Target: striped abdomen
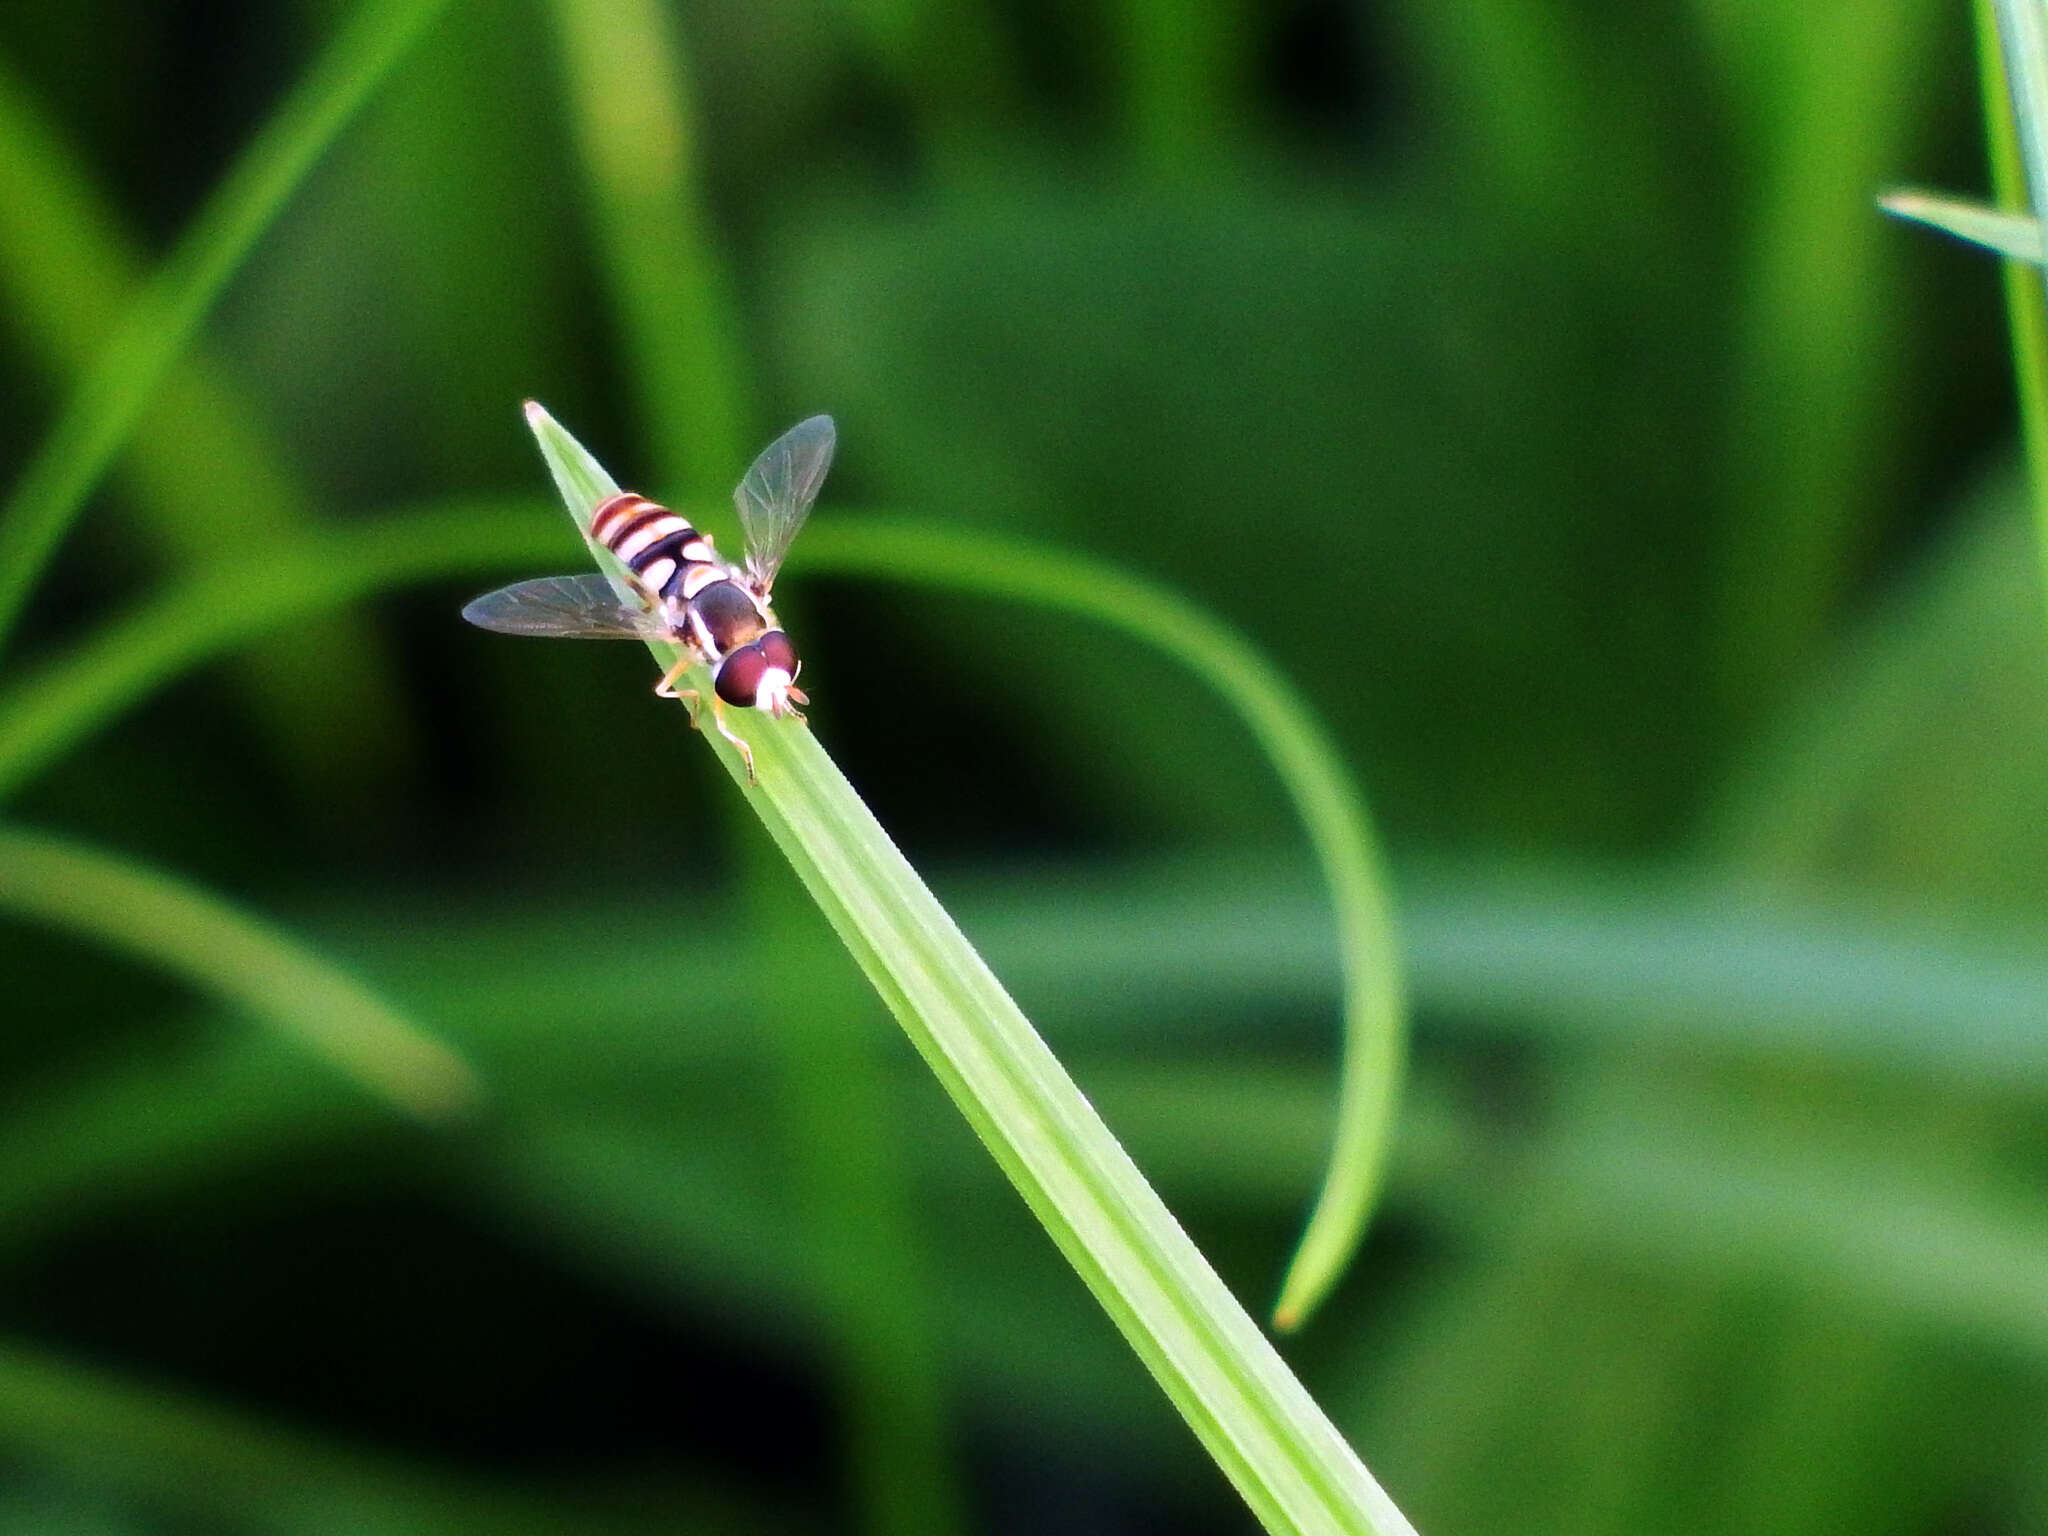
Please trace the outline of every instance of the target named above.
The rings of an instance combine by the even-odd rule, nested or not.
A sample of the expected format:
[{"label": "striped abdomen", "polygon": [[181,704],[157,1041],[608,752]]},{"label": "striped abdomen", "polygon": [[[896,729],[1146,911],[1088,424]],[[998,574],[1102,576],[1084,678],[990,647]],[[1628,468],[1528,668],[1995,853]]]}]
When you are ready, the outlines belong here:
[{"label": "striped abdomen", "polygon": [[[591,535],[621,560],[650,592],[658,596],[692,596],[698,586],[723,574],[708,536],[698,532],[683,517],[666,507],[630,492],[611,497],[597,507],[592,518]],[[693,581],[692,573],[704,572]]]}]

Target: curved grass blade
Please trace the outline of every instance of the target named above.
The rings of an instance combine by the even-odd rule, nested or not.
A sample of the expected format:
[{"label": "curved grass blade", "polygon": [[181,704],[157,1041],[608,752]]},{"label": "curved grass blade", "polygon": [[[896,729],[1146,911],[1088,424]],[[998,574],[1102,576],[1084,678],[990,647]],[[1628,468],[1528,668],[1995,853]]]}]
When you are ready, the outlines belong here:
[{"label": "curved grass blade", "polygon": [[[751,746],[760,782],[745,797],[859,965],[984,1144],[1221,1468],[1269,1531],[1407,1532],[1411,1527],[1196,1249],[987,967],[808,731],[794,722],[741,718],[733,726]],[[616,484],[542,409],[529,403],[527,416],[578,529]],[[737,752],[713,732],[705,737],[738,784],[747,780]],[[650,646],[667,666],[679,658],[676,646]]]},{"label": "curved grass blade", "polygon": [[809,574],[833,571],[968,591],[1070,612],[1156,646],[1212,687],[1248,727],[1296,805],[1337,912],[1346,1038],[1337,1137],[1323,1188],[1276,1306],[1275,1323],[1284,1330],[1298,1325],[1330,1289],[1355,1250],[1382,1180],[1405,1049],[1405,1015],[1398,939],[1389,888],[1364,800],[1306,701],[1245,637],[1181,598],[1097,561],[998,536],[871,518],[856,526],[828,525],[809,533],[802,558]]},{"label": "curved grass blade", "polygon": [[0,910],[93,939],[171,970],[201,989],[246,1008],[381,1097],[416,1116],[433,1121],[461,1115],[478,1099],[478,1083],[469,1068],[451,1049],[418,1030],[353,980],[263,922],[169,876],[47,834],[0,827]]},{"label": "curved grass blade", "polygon": [[86,499],[126,440],[154,390],[248,253],[319,158],[448,0],[363,0],[286,102],[248,147],[135,303],[125,323],[78,385],[59,419],[0,508],[0,646],[4,644],[37,579]]}]

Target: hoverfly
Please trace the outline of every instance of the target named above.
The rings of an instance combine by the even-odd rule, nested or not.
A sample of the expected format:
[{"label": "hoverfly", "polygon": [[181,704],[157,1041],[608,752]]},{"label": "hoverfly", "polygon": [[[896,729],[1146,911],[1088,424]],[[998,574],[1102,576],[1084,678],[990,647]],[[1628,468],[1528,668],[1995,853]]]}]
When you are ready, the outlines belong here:
[{"label": "hoverfly", "polygon": [[475,599],[462,610],[465,620],[494,632],[551,637],[630,638],[679,644],[684,655],[655,685],[657,695],[685,700],[695,726],[700,705],[697,690],[677,690],[676,681],[700,661],[713,671],[712,714],[719,732],[737,748],[754,782],[752,751],[725,724],[721,706],[760,708],[777,717],[803,718],[794,706],[810,702],[796,683],[801,663],[768,604],[775,576],[816,499],[833,457],[836,430],[831,417],[818,414],[799,423],[761,452],[734,493],[746,549],[742,564],[729,564],[715,552],[711,539],[672,509],[625,491],[598,504],[592,515],[589,536],[615,555],[630,575],[631,601],[624,600],[601,573],[524,581]]}]

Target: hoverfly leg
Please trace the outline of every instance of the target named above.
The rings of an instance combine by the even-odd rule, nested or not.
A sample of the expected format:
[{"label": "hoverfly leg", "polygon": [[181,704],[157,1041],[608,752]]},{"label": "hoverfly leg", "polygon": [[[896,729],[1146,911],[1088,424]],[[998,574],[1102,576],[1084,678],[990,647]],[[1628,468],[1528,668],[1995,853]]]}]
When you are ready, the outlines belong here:
[{"label": "hoverfly leg", "polygon": [[711,709],[715,725],[718,731],[738,752],[746,768],[747,780],[750,786],[758,784],[752,752],[748,744],[728,728],[725,722],[722,701],[714,696],[711,703]]},{"label": "hoverfly leg", "polygon": [[[658,697],[694,700],[696,695],[694,690],[679,692],[674,685],[696,660],[696,655],[686,650],[685,654],[665,673],[655,686],[654,691]],[[693,725],[695,712],[693,707]]]},{"label": "hoverfly leg", "polygon": [[655,687],[656,696],[676,699],[685,703],[689,711],[689,722],[692,729],[698,729],[702,705],[700,693],[695,689],[678,689],[675,685],[679,678],[697,659],[694,654],[687,653],[669,669]]}]

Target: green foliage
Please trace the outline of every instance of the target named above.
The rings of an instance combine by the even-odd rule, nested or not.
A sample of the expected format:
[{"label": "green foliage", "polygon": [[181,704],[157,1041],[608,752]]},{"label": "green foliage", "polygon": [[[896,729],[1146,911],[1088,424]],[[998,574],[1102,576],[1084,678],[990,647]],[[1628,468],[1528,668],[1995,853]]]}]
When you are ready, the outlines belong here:
[{"label": "green foliage", "polygon": [[445,1047],[422,1034],[361,988],[253,919],[171,879],[102,853],[36,834],[0,830],[0,908],[93,937],[181,972],[203,989],[242,1003],[345,1072],[412,1113],[439,1120],[472,1110],[478,1088],[470,1069]]},{"label": "green foliage", "polygon": [[[714,730],[704,733],[804,887],[997,1163],[1264,1525],[1271,1531],[1406,1532],[1410,1527],[1222,1283],[997,980],[809,731],[797,722],[737,711],[731,727],[750,757]],[[1034,561],[1030,549],[996,550],[926,536],[910,540],[920,557],[870,551],[871,563],[963,588],[1059,597],[1063,606],[1127,614],[1173,652],[1197,657],[1232,702],[1246,712],[1303,797],[1319,847],[1340,883],[1356,988],[1367,996],[1365,1046],[1348,1080],[1344,1106],[1361,1122],[1341,1143],[1330,1213],[1305,1239],[1300,1274],[1281,1298],[1282,1323],[1293,1326],[1322,1295],[1355,1245],[1388,1130],[1399,1052],[1398,988],[1368,966],[1393,960],[1385,907],[1365,849],[1363,811],[1301,707],[1241,667],[1226,633],[1144,588],[1083,567],[1051,568],[1040,581],[1017,579]],[[596,508],[620,488],[544,410],[529,403],[528,418],[571,517],[586,537]],[[680,646],[650,643],[665,672],[684,657]],[[712,678],[698,664],[684,677],[710,699]]]},{"label": "green foliage", "polygon": [[[577,568],[583,552],[537,489],[514,402],[542,395],[613,465],[717,529],[745,452],[812,410],[839,418],[841,463],[777,595],[805,657],[814,731],[1238,1299],[1263,1304],[1340,1122],[1335,1018],[1363,1019],[1359,936],[1339,921],[1290,795],[1231,711],[1298,691],[1383,823],[1417,1033],[1369,1241],[1285,1359],[1424,1532],[2045,1532],[2048,983],[2042,586],[2005,390],[2014,369],[2040,435],[2039,271],[2009,272],[2010,341],[1986,258],[1882,217],[1880,186],[1978,187],[1982,134],[1963,17],[1942,6],[992,6],[882,0],[530,7],[15,7],[0,24],[0,318],[10,638],[0,664],[0,974],[0,1531],[1249,1529],[1252,1517],[939,1092],[732,783],[627,648],[524,645],[465,630],[455,610],[490,582]],[[473,1116],[422,1125],[267,1024],[333,1018],[336,999],[445,1041],[483,1085]],[[1181,615],[1213,617],[1200,674],[1153,648]],[[2018,205],[2020,141],[1993,118],[1996,202]]]},{"label": "green foliage", "polygon": [[197,216],[186,241],[134,303],[128,320],[72,394],[71,404],[0,509],[0,639],[6,638],[44,565],[139,417],[152,393],[280,207],[444,4],[446,0],[367,0],[226,179],[212,203]]},{"label": "green foliage", "polygon": [[[0,65],[0,175],[6,178],[0,197],[12,215],[0,224],[0,272],[27,351],[67,387],[77,387],[142,287],[142,256],[134,238],[15,78]],[[157,405],[135,421],[136,449],[122,461],[137,536],[174,566],[204,565],[228,542],[280,537],[314,522],[313,496],[214,360],[200,356],[171,364],[157,392]],[[258,698],[254,723],[271,734],[293,771],[355,808],[400,751],[395,682],[387,647],[372,625],[349,616],[337,616],[273,640],[237,663]],[[370,746],[392,740],[394,748],[380,764]]]}]

